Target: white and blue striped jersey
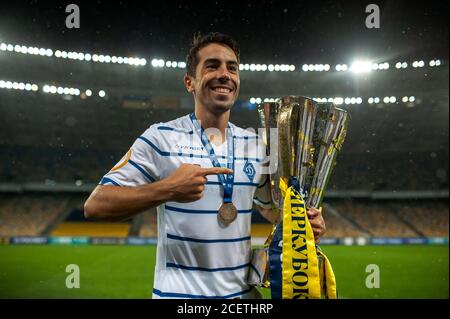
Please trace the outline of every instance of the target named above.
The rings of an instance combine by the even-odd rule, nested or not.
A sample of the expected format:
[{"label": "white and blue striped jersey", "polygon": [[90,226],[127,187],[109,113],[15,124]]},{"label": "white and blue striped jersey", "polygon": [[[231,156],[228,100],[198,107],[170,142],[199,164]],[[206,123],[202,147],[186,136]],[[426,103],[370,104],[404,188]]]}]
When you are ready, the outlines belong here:
[{"label": "white and blue striped jersey", "polygon": [[[261,206],[270,208],[270,193],[268,177],[262,170],[265,152],[265,148],[257,134],[231,124],[233,128],[235,165],[234,172],[234,183],[232,201],[238,210],[238,218],[227,227],[220,226],[217,217],[219,208],[223,202],[223,187],[216,175],[209,175],[203,196],[200,200],[188,203],[166,202],[157,208],[158,231],[157,258],[154,279],[153,298],[257,298],[257,292],[246,284],[246,279],[250,261],[251,241],[250,237],[252,205],[254,201]],[[151,125],[134,143],[129,151],[115,167],[103,177],[100,184],[132,187],[154,182],[166,178],[183,163],[197,164],[203,167],[212,167],[212,163],[197,134],[190,118],[187,115],[169,122]],[[219,146],[211,143],[221,166],[226,167],[227,149],[227,141]]]}]

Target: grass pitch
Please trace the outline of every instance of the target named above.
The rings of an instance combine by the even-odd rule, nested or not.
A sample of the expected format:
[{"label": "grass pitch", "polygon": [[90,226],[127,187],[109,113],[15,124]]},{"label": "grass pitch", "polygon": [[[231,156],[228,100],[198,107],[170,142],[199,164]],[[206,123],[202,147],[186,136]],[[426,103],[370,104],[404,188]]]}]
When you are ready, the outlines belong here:
[{"label": "grass pitch", "polygon": [[[0,298],[151,298],[156,246],[78,246],[0,245]],[[337,280],[339,298],[449,298],[448,261],[448,246],[322,246],[323,251],[327,254],[333,266]],[[66,267],[70,264],[77,264],[80,269],[80,289],[66,289]],[[365,268],[370,264],[376,264],[380,270],[380,288],[367,288],[365,282],[368,275]],[[271,297],[268,289],[263,289],[263,295],[267,298]]]}]

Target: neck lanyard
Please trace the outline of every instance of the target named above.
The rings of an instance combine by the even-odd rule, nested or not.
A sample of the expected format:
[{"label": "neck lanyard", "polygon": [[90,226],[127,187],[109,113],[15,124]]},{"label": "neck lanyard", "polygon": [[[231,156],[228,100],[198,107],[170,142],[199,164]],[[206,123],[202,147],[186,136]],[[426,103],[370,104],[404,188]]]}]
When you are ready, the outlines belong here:
[{"label": "neck lanyard", "polygon": [[[216,167],[221,167],[213,148],[209,140],[194,113],[190,113],[190,118],[199,137],[203,145],[207,152],[213,166]],[[224,188],[224,203],[232,203],[232,198],[234,177],[234,173],[232,174],[226,174],[226,178],[223,174],[218,174],[218,177]],[[227,133],[227,168],[228,168],[234,171],[234,136],[233,131],[231,125],[228,124]]]}]

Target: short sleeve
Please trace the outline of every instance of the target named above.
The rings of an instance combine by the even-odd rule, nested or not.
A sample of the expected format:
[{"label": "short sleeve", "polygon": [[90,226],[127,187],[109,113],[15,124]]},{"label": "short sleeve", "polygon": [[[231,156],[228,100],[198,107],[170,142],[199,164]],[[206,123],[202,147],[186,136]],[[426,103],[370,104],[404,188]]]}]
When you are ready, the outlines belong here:
[{"label": "short sleeve", "polygon": [[122,158],[101,180],[99,184],[104,185],[126,186],[130,187],[143,185],[151,183],[159,179],[160,167],[160,159],[156,149],[156,144],[158,132],[153,125],[139,137],[136,140],[126,154]]},{"label": "short sleeve", "polygon": [[258,186],[255,192],[254,198],[253,199],[254,203],[264,208],[270,209],[272,206],[271,194],[270,185],[270,179],[268,174],[261,178],[263,182],[259,185]]}]

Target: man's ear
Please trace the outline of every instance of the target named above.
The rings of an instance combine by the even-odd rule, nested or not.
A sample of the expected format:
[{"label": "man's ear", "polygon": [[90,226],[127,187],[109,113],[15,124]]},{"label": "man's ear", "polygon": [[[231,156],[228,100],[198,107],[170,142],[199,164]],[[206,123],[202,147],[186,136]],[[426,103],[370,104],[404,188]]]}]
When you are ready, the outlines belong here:
[{"label": "man's ear", "polygon": [[190,93],[194,92],[194,85],[192,77],[187,74],[185,74],[184,79],[184,83],[187,90]]}]

